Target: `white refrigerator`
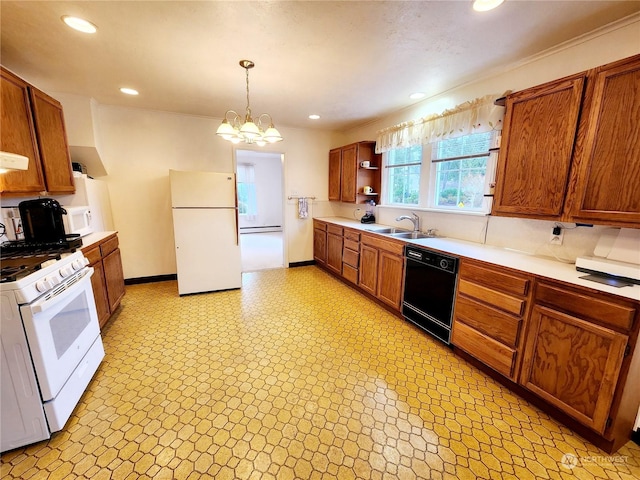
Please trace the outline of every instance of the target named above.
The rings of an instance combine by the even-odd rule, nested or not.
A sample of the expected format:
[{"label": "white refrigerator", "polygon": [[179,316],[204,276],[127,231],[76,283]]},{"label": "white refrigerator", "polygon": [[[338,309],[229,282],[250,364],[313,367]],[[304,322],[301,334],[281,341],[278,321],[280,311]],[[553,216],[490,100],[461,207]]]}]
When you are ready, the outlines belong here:
[{"label": "white refrigerator", "polygon": [[193,172],[169,170],[176,256],[178,287],[179,295],[241,288],[241,261],[239,240],[235,175],[231,173]]}]

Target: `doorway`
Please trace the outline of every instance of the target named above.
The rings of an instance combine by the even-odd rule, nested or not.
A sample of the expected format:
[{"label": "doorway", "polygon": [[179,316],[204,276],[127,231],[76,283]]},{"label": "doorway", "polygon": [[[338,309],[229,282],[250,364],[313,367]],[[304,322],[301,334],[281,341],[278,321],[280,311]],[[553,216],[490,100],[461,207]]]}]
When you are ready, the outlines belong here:
[{"label": "doorway", "polygon": [[284,252],[283,153],[263,152],[248,150],[235,150],[238,199],[238,218],[240,237],[242,272],[284,267]]}]

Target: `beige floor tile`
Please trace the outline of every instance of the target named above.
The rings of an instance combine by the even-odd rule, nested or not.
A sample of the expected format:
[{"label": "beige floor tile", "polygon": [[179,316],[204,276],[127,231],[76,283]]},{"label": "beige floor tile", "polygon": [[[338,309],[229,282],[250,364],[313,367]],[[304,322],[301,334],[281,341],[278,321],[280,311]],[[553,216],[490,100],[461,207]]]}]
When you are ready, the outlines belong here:
[{"label": "beige floor tile", "polygon": [[105,479],[170,478],[263,479],[375,479],[640,478],[640,447],[630,442],[612,458],[466,363],[441,344],[317,268],[278,269],[244,274],[242,290],[178,297],[176,282],[128,286],[121,309],[102,333],[107,356],[64,430],[48,441],[2,454],[0,475],[4,479],[85,478]]}]

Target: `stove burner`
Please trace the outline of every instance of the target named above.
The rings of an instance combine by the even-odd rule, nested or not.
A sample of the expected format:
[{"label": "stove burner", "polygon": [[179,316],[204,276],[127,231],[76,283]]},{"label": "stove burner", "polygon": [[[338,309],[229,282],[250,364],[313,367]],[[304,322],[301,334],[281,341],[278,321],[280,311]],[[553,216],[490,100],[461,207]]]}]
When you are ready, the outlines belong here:
[{"label": "stove burner", "polygon": [[61,260],[61,253],[71,253],[82,246],[82,240],[78,238],[69,241],[49,242],[39,242],[13,241],[5,242],[0,245],[0,283],[13,282],[25,277],[34,272],[40,270],[45,262]]}]

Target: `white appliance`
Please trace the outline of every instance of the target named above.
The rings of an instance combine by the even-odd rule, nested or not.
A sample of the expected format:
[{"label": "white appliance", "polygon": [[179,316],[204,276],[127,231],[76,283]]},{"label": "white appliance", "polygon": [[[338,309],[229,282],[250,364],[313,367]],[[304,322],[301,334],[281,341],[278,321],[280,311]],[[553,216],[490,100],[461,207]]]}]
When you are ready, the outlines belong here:
[{"label": "white appliance", "polygon": [[598,275],[631,283],[640,284],[640,230],[632,229],[615,229],[611,228],[603,231],[595,248],[593,256],[577,257],[576,262],[576,270],[583,272]]},{"label": "white appliance", "polygon": [[221,290],[241,288],[241,264],[238,225],[238,216],[235,175],[231,173],[193,172],[170,170],[171,197],[177,268],[178,288],[180,295]]},{"label": "white appliance", "polygon": [[77,234],[81,237],[93,233],[92,213],[90,207],[86,206],[78,206],[74,207],[65,207],[66,215],[62,216],[66,234]]},{"label": "white appliance", "polygon": [[[74,172],[74,177],[76,191],[74,195],[60,196],[55,197],[68,212],[70,207],[88,207],[90,212],[89,226],[94,232],[113,231],[114,229],[110,199],[107,183],[104,181],[90,178],[85,174]],[[67,230],[66,233],[72,233]]]},{"label": "white appliance", "polygon": [[27,270],[16,266],[23,262],[31,262],[35,256],[27,253],[21,258],[17,255],[6,257],[3,251],[3,276],[0,285],[1,310],[0,323],[1,366],[0,445],[2,452],[50,438],[51,433],[63,428],[101,363],[104,354],[91,282],[92,269],[81,252],[57,254],[37,265],[31,263]]}]

